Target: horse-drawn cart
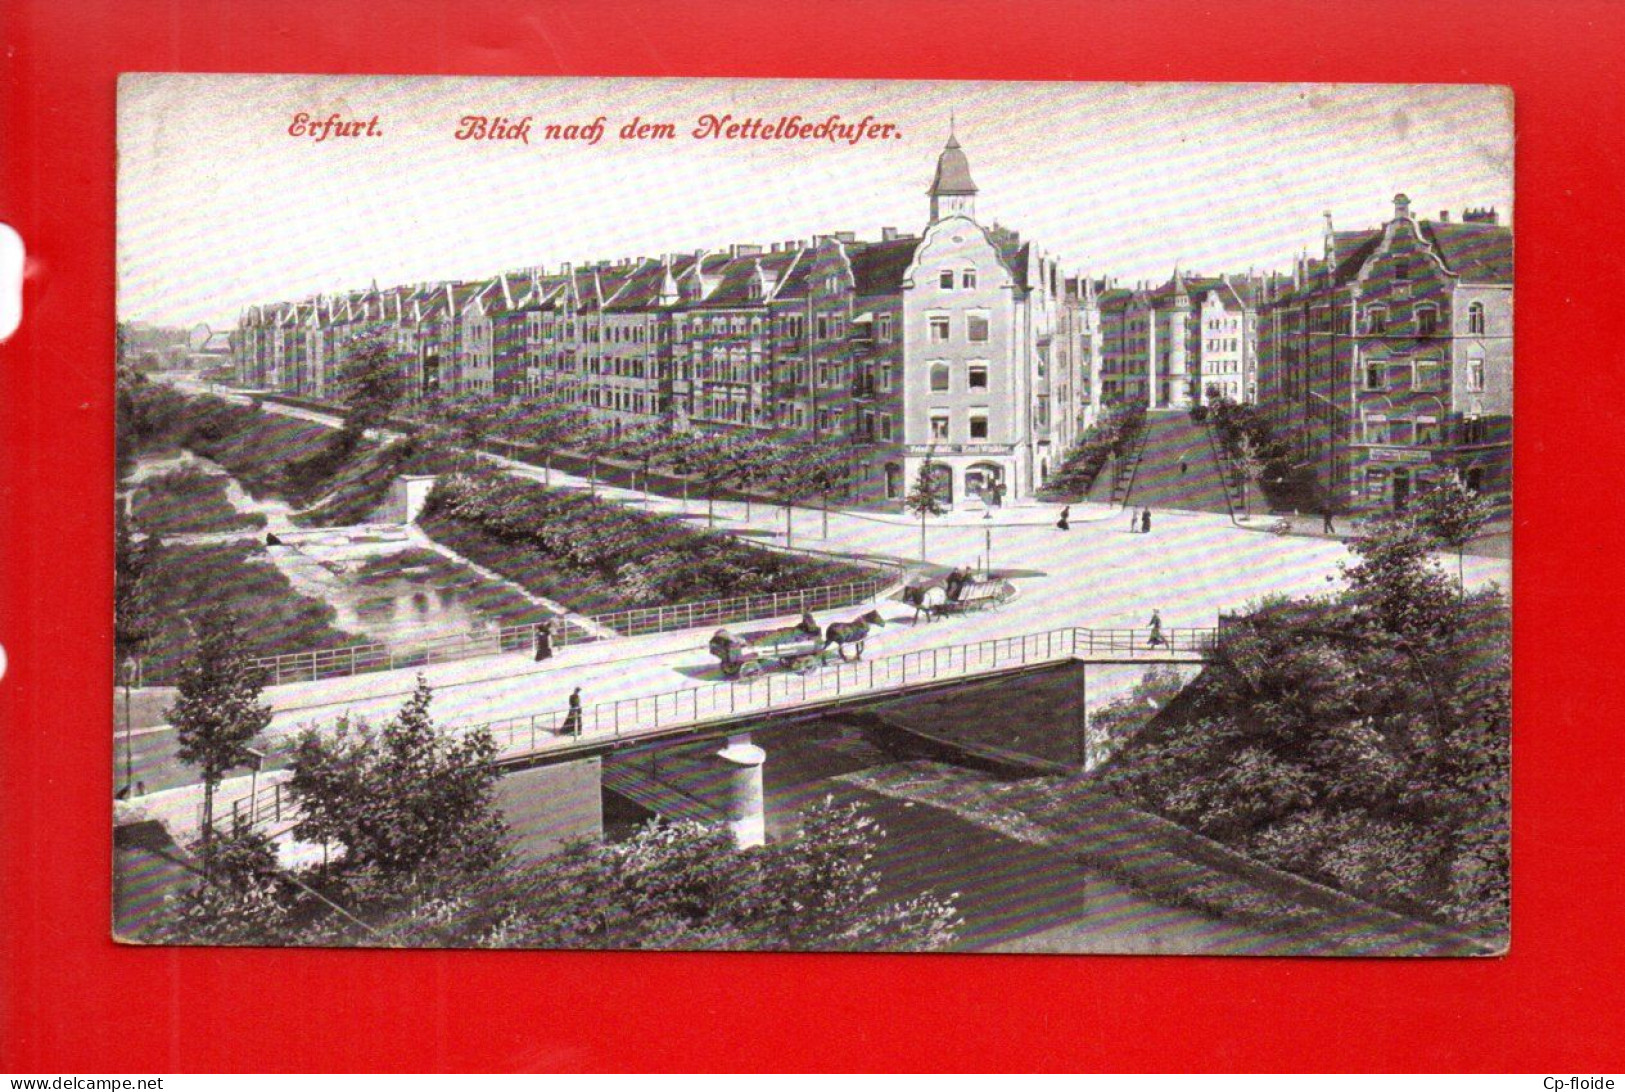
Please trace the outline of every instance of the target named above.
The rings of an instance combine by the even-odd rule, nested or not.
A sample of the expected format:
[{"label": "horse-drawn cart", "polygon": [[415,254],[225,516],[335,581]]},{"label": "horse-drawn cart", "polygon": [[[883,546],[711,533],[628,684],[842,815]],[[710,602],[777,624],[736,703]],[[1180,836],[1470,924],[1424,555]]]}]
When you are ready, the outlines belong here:
[{"label": "horse-drawn cart", "polygon": [[903,601],[916,609],[916,621],[922,612],[929,621],[960,614],[996,609],[1013,599],[1016,594],[1015,586],[1007,580],[977,577],[968,571],[908,584],[903,591]]},{"label": "horse-drawn cart", "polygon": [[811,633],[801,627],[736,634],[726,629],[719,629],[709,641],[709,651],[720,660],[723,675],[731,679],[754,677],[766,668],[775,666],[800,673],[811,671],[824,662],[825,641],[822,635]]}]

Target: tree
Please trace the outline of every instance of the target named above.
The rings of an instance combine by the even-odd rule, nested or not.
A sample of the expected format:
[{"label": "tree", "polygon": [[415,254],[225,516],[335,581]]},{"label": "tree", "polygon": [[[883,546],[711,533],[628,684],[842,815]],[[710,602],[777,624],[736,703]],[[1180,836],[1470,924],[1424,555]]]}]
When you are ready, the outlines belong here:
[{"label": "tree", "polygon": [[1088,735],[1085,741],[1084,765],[1089,769],[1108,759],[1185,688],[1186,682],[1178,667],[1171,665],[1158,665],[1147,670],[1129,693],[1110,700],[1089,716]]},{"label": "tree", "polygon": [[1407,637],[1434,636],[1448,632],[1458,620],[1455,598],[1449,594],[1448,579],[1432,562],[1434,538],[1408,513],[1394,513],[1368,521],[1367,534],[1351,540],[1351,548],[1360,560],[1356,565],[1343,567],[1350,602],[1382,630]]},{"label": "tree", "polygon": [[841,445],[811,441],[800,446],[798,453],[810,490],[820,497],[822,516],[822,535],[826,540],[829,535],[829,503],[831,494],[847,485],[853,474],[856,456],[851,449]]},{"label": "tree", "polygon": [[553,459],[559,449],[569,447],[590,428],[590,416],[587,410],[573,402],[551,401],[523,404],[515,408],[507,423],[508,430],[515,439],[539,449],[543,453],[544,484],[550,484]]},{"label": "tree", "polygon": [[1250,516],[1250,488],[1258,486],[1266,472],[1267,464],[1263,453],[1250,435],[1242,434],[1236,439],[1235,450],[1235,464],[1242,480],[1242,493],[1244,516]]},{"label": "tree", "polygon": [[437,394],[426,403],[424,416],[433,428],[437,426],[453,445],[469,455],[473,464],[478,465],[482,447],[500,424],[503,411],[501,404],[480,392],[461,392],[453,395]]},{"label": "tree", "polygon": [[907,511],[918,516],[920,520],[921,548],[921,561],[926,560],[926,517],[944,515],[949,509],[947,501],[947,491],[940,472],[941,465],[928,455],[921,465],[913,486],[904,499],[904,506]]},{"label": "tree", "polygon": [[818,489],[816,464],[821,457],[818,443],[814,441],[806,444],[794,445],[781,441],[763,440],[758,449],[763,455],[762,463],[768,472],[762,478],[771,494],[778,498],[784,509],[786,546],[793,547],[793,510],[796,503]]},{"label": "tree", "polygon": [[1410,513],[1418,526],[1446,546],[1455,550],[1458,561],[1458,595],[1465,596],[1464,564],[1463,557],[1465,545],[1478,535],[1493,516],[1494,509],[1491,503],[1468,487],[1459,475],[1451,474],[1415,499]]},{"label": "tree", "polygon": [[873,949],[936,950],[952,943],[959,923],[952,899],[928,893],[892,903],[879,898],[881,876],[873,860],[885,832],[855,805],[837,805],[829,798],[802,814],[799,831],[787,840],[744,852],[735,848],[723,828],[690,821],[645,824],[626,842],[578,846],[493,883],[470,888],[428,913],[418,911],[392,922],[394,936],[412,944],[593,948]]},{"label": "tree", "polygon": [[494,803],[496,745],[484,729],[455,738],[437,728],[430,715],[432,690],[420,675],[414,693],[396,716],[379,731],[362,721],[343,717],[331,731],[305,730],[293,738],[288,788],[301,817],[293,833],[302,840],[343,847],[342,871],[351,882],[374,894],[408,889],[435,875],[480,873],[500,864],[505,829]]},{"label": "tree", "polygon": [[752,518],[752,493],[770,479],[770,475],[774,472],[773,462],[778,451],[777,445],[768,438],[745,434],[737,434],[726,438],[725,449],[732,465],[729,478],[744,496],[747,522]]},{"label": "tree", "polygon": [[714,505],[717,490],[735,478],[737,464],[735,446],[722,437],[699,433],[679,433],[680,438],[673,454],[674,465],[679,472],[694,477],[700,482],[706,497],[708,526],[715,527]]},{"label": "tree", "polygon": [[649,498],[648,481],[652,464],[673,450],[671,433],[660,423],[650,423],[631,429],[614,438],[608,446],[608,451],[615,456],[636,462],[640,465],[643,498],[646,504]]},{"label": "tree", "polygon": [[139,655],[158,627],[153,596],[154,581],[158,579],[161,546],[157,536],[149,536],[139,544],[135,541],[122,507],[116,514],[115,541],[115,595],[114,638],[116,666],[120,668],[129,660]]},{"label": "tree", "polygon": [[383,330],[370,330],[351,341],[340,378],[340,393],[346,408],[344,431],[351,436],[352,445],[370,429],[381,427],[386,423],[404,396],[406,363]]},{"label": "tree", "polygon": [[589,419],[571,439],[571,446],[587,455],[589,462],[589,495],[596,497],[598,464],[601,458],[612,457],[617,445],[617,438],[612,429],[600,422]]},{"label": "tree", "polygon": [[271,709],[260,700],[264,674],[251,663],[234,613],[217,604],[201,614],[195,626],[193,648],[179,672],[177,702],[167,710],[166,719],[177,730],[179,760],[198,769],[204,786],[202,843],[205,871],[209,868],[215,790],[227,771],[249,760],[249,744],[270,723]]}]

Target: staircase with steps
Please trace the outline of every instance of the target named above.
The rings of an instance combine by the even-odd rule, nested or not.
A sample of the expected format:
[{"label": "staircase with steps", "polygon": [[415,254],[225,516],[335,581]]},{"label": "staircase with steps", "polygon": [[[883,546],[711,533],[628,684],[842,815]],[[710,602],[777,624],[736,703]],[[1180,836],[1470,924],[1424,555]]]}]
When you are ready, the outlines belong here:
[{"label": "staircase with steps", "polygon": [[[1137,464],[1120,501],[1138,507],[1178,509],[1232,514],[1232,505],[1240,500],[1233,481],[1229,481],[1208,427],[1191,419],[1187,410],[1149,410],[1139,446]],[[1114,503],[1120,500],[1114,490]]]},{"label": "staircase with steps", "polygon": [[1109,503],[1115,506],[1124,505],[1133,490],[1134,484],[1146,447],[1149,430],[1142,428],[1134,439],[1132,447],[1120,463],[1111,465],[1111,490]]}]

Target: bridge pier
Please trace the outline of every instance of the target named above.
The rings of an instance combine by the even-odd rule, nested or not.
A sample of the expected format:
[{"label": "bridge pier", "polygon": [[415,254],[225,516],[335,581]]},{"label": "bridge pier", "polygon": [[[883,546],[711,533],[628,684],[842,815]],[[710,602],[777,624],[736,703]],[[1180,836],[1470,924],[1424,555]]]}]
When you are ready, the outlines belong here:
[{"label": "bridge pier", "polygon": [[729,736],[728,746],[715,754],[729,769],[727,825],[736,847],[741,849],[765,845],[765,814],[762,767],[766,757],[765,751],[752,743],[749,734]]}]

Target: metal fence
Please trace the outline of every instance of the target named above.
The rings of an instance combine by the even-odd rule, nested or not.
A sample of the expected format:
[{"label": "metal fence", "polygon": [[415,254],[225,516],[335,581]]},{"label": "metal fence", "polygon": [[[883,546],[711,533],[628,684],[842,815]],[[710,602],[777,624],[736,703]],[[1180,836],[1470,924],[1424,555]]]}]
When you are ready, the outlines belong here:
[{"label": "metal fence", "polygon": [[[924,684],[968,680],[1018,668],[1076,661],[1163,662],[1170,660],[1190,662],[1206,659],[1218,628],[1165,629],[1154,639],[1151,630],[1067,628],[920,650],[867,660],[833,661],[808,673],[769,673],[747,680],[709,684],[653,695],[599,703],[583,708],[578,724],[572,724],[567,709],[491,722],[447,726],[453,735],[488,730],[498,747],[498,761],[678,728],[824,705]],[[264,827],[293,824],[299,813],[280,780],[230,803],[218,800],[214,828],[227,835],[240,824]]]},{"label": "metal fence", "polygon": [[[875,598],[899,578],[889,573],[865,580],[792,591],[604,613],[585,617],[591,629],[565,618],[554,633],[555,648],[601,640],[596,630],[608,631],[606,635],[629,637],[779,617],[852,605]],[[266,685],[314,681],[374,672],[425,667],[437,663],[533,650],[539,622],[433,639],[406,649],[375,643],[257,658],[250,662],[265,673]]]},{"label": "metal fence", "polygon": [[[244,826],[278,826],[292,823],[297,817],[291,794],[285,791],[284,782],[278,782],[256,786],[249,795],[229,801],[216,799],[212,827],[218,835],[228,835]],[[203,828],[203,807],[201,802],[198,806],[198,829]]]},{"label": "metal fence", "polygon": [[991,639],[849,662],[836,660],[805,673],[769,672],[745,680],[708,684],[665,693],[598,703],[582,709],[575,723],[567,710],[553,710],[524,717],[451,727],[452,732],[490,731],[499,750],[499,758],[510,759],[571,745],[573,740],[614,740],[668,729],[825,704],[921,684],[972,678],[1017,668],[1078,660],[1105,659],[1154,662],[1170,659],[1194,661],[1206,658],[1217,629],[1164,629],[1155,641],[1151,630],[1103,630],[1070,627],[1021,636]]}]

